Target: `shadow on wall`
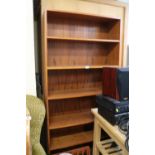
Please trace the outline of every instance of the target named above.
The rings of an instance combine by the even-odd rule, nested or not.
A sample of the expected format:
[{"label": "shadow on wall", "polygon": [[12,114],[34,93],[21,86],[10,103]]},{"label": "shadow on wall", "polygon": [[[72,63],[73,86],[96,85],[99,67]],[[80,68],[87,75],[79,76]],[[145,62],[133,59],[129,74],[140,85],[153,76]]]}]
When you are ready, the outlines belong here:
[{"label": "shadow on wall", "polygon": [[127,45],[127,66],[129,66],[129,45]]}]

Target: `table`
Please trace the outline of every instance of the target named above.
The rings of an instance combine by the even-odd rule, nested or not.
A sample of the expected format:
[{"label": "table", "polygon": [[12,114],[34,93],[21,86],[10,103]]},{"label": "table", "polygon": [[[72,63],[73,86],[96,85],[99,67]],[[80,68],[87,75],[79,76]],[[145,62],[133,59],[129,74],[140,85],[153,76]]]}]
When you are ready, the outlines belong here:
[{"label": "table", "polygon": [[[94,108],[91,110],[94,116],[94,128],[93,145],[93,155],[99,155],[99,152],[104,155],[128,155],[128,151],[126,149],[124,144],[126,139],[125,135],[121,133],[116,125],[114,126],[112,125],[98,113],[98,109],[96,108]],[[109,135],[110,139],[105,140],[101,141],[101,129],[102,129]],[[111,147],[110,147],[113,142],[114,142],[119,146]]]}]

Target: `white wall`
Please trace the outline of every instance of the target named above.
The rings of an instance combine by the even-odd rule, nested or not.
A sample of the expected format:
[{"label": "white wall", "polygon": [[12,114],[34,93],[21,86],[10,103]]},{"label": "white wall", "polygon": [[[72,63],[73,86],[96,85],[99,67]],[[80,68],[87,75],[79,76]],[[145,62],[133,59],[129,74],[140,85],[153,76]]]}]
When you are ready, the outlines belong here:
[{"label": "white wall", "polygon": [[129,0],[117,0],[119,1],[127,3],[129,3]]},{"label": "white wall", "polygon": [[34,32],[33,15],[33,1],[28,1],[27,4],[28,5],[27,8],[28,8],[27,15],[27,45],[26,62],[26,93],[29,94],[36,96],[36,88],[35,71],[35,66],[34,49]]}]

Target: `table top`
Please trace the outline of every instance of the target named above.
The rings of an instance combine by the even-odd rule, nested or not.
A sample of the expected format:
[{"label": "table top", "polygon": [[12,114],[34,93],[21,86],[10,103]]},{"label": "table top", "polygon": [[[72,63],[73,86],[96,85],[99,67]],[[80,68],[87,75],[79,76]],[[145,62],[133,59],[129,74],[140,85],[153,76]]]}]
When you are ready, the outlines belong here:
[{"label": "table top", "polygon": [[124,148],[125,150],[125,146],[124,143],[125,145],[126,136],[122,133],[120,132],[117,125],[113,125],[111,124],[103,117],[98,113],[98,108],[94,108],[91,110],[98,122],[101,127],[114,141],[122,147],[120,148]]}]

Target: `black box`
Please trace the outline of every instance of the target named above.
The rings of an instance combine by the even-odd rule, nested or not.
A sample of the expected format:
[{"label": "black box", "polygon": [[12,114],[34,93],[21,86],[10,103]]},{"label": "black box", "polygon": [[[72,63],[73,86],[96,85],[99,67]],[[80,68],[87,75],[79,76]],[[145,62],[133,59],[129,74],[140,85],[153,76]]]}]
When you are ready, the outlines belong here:
[{"label": "black box", "polygon": [[118,121],[119,121],[121,117],[128,116],[129,108],[129,101],[119,101],[112,98],[101,95],[97,95],[99,96],[96,96],[96,100],[99,114],[109,121],[110,123],[114,125],[115,123],[116,125]]}]

